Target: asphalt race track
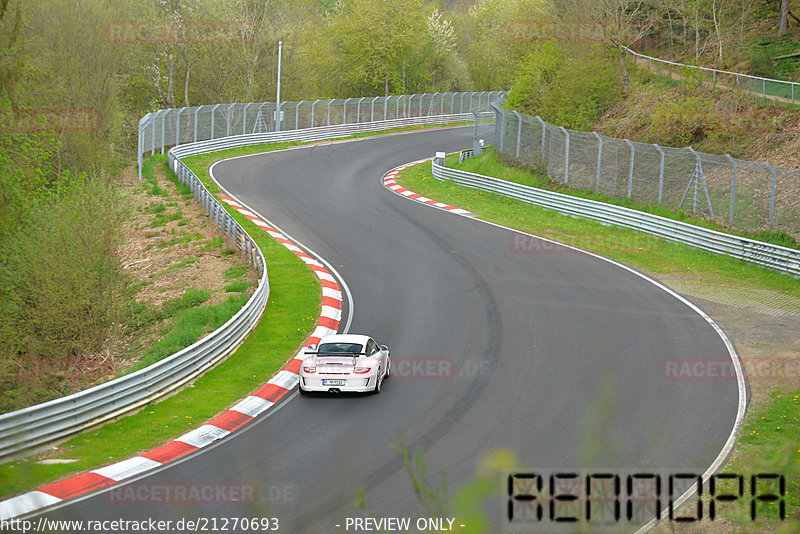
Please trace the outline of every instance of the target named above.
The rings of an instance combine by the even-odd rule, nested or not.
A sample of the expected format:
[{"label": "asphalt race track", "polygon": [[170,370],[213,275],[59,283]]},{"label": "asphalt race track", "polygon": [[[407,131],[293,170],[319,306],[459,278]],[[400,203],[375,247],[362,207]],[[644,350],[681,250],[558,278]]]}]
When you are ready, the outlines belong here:
[{"label": "asphalt race track", "polygon": [[[353,295],[350,332],[368,334],[390,347],[396,371],[377,396],[291,396],[282,404],[230,437],[132,483],[138,485],[196,482],[250,484],[258,491],[257,504],[216,503],[181,507],[139,502],[118,503],[106,490],[46,512],[46,517],[65,519],[147,519],[279,517],[281,532],[345,532],[345,518],[364,514],[354,506],[360,489],[374,517],[424,516],[394,443],[423,451],[428,474],[436,481],[443,470],[452,490],[473,479],[483,454],[494,448],[512,449],[524,468],[594,468],[703,473],[719,455],[734,426],[739,392],[735,380],[668,380],[663,375],[663,362],[678,359],[729,359],[728,350],[714,328],[689,306],[645,279],[608,261],[575,251],[539,246],[523,253],[515,249],[513,232],[404,199],[383,187],[380,179],[389,169],[406,162],[471,146],[471,127],[379,136],[351,142],[325,144],[224,161],[214,168],[215,178],[232,194],[336,268]],[[497,498],[485,506],[495,532],[504,529],[505,500]],[[489,125],[481,136],[493,139]]]}]

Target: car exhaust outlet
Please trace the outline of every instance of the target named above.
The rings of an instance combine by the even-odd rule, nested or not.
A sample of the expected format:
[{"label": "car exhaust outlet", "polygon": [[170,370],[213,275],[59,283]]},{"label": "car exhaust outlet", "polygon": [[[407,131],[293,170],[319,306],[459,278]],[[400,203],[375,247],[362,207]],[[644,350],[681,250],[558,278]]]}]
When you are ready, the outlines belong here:
[{"label": "car exhaust outlet", "polygon": [[327,391],[329,391],[329,393],[340,393],[340,389],[338,388],[331,388]]}]

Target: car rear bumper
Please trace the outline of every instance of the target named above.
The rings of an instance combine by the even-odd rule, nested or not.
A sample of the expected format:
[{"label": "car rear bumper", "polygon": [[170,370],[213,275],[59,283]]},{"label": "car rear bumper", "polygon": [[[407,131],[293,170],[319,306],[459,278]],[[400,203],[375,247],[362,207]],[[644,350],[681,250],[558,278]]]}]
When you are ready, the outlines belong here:
[{"label": "car rear bumper", "polygon": [[[360,377],[356,378],[350,377],[338,377],[334,379],[323,377],[317,377],[313,378],[301,376],[299,385],[302,390],[309,392],[365,392],[374,391],[376,380],[376,376]],[[345,385],[333,384],[325,384],[322,380],[345,380]]]}]

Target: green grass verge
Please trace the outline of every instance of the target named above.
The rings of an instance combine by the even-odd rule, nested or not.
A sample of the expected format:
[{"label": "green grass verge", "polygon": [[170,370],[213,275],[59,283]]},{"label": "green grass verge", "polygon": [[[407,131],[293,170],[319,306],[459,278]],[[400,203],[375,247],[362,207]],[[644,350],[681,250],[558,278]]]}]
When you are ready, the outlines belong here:
[{"label": "green grass verge", "polygon": [[[678,274],[711,278],[733,283],[743,290],[780,290],[800,297],[800,280],[740,260],[713,254],[681,244],[670,243],[648,234],[571,217],[495,194],[460,186],[448,181],[440,181],[432,177],[430,163],[422,163],[401,171],[396,180],[406,188],[429,198],[468,210],[481,219],[581,247],[654,274]],[[787,511],[795,526],[800,508],[797,490],[800,483],[800,389],[785,395],[780,394],[759,413],[748,417],[740,435],[741,455],[726,467],[726,472],[743,473],[779,472],[785,474],[790,494],[786,499]],[[749,524],[749,501],[743,501],[740,508],[732,511],[729,504],[724,516],[743,524]],[[530,177],[518,175],[519,169],[497,167],[498,174],[505,179],[514,178],[522,183]],[[515,241],[513,236],[509,240],[510,253],[531,252],[528,240]],[[759,513],[763,517],[776,517],[774,504],[762,503]],[[767,527],[780,526],[775,520],[765,520]]]},{"label": "green grass verge", "polygon": [[755,239],[790,248],[800,249],[800,245],[794,237],[784,231],[771,231],[763,230],[754,232],[731,228],[710,220],[695,217],[681,210],[672,210],[663,206],[655,206],[640,204],[623,199],[609,197],[589,191],[565,187],[560,183],[548,180],[547,176],[538,170],[509,163],[505,158],[501,158],[492,146],[479,157],[466,160],[462,163],[458,164],[458,154],[449,155],[447,161],[448,167],[485,175],[525,185],[554,191],[575,197],[588,199],[625,207],[671,219],[734,235]]},{"label": "green grass verge", "polygon": [[[142,411],[73,438],[59,445],[58,450],[47,456],[64,459],[77,459],[74,463],[42,465],[31,458],[0,465],[0,485],[3,497],[24,492],[64,477],[127,458],[160,445],[200,425],[262,385],[293,356],[316,324],[321,298],[321,288],[312,271],[294,254],[233,209],[228,210],[253,237],[267,260],[270,289],[270,297],[263,318],[235,353],[180,393],[158,403],[146,406]],[[209,184],[205,167],[192,166],[193,170]],[[208,155],[208,161],[222,158]]]}]

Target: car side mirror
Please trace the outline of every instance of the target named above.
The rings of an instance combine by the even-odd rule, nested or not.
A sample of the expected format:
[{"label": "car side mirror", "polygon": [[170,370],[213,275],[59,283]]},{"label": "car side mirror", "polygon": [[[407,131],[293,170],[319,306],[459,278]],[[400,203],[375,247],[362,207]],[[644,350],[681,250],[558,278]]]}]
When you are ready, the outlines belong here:
[{"label": "car side mirror", "polygon": [[312,352],[316,352],[317,348],[317,345],[315,344],[311,344],[313,345],[308,346],[305,351],[307,353]]},{"label": "car side mirror", "polygon": [[384,345],[381,345],[381,347],[382,351],[389,352],[389,350],[388,346]]}]

